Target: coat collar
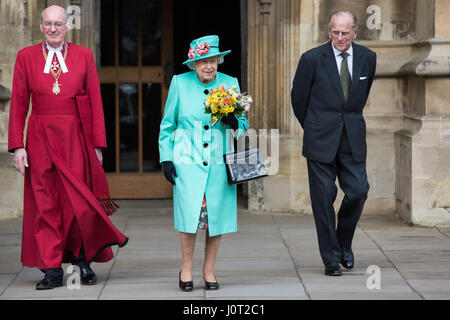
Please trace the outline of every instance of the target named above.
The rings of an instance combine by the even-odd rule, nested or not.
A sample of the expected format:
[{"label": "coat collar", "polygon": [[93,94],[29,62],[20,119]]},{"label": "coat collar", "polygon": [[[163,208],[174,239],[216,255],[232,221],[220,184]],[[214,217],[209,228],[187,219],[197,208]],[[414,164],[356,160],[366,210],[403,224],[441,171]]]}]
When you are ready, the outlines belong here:
[{"label": "coat collar", "polygon": [[[342,102],[346,102],[344,97],[339,74],[336,62],[336,60],[331,41],[330,41],[323,46],[323,63],[331,80],[332,83]],[[353,65],[352,82],[349,94],[348,101],[349,101],[356,90],[358,85],[361,72],[362,68],[363,58],[363,53],[359,45],[352,43],[353,53]]]},{"label": "coat collar", "polygon": [[335,57],[332,46],[331,41],[324,45],[323,56],[322,60],[326,70],[335,89],[342,102],[346,102],[344,97],[339,74],[337,66]]},{"label": "coat collar", "polygon": [[353,50],[354,54],[353,61],[353,69],[352,82],[349,95],[349,99],[351,99],[353,94],[355,93],[358,86],[364,60],[364,56],[363,51],[362,51],[360,46],[353,43]]}]

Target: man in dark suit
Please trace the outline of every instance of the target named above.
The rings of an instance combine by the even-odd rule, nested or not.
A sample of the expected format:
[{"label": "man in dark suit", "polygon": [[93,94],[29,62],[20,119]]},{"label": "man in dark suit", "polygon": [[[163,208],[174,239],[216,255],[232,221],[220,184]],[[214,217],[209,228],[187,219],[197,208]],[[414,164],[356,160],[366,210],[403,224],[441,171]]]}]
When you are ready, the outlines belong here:
[{"label": "man in dark suit", "polygon": [[[325,266],[325,274],[332,276],[342,275],[339,262],[347,269],[352,269],[354,265],[354,256],[351,248],[353,236],[369,190],[366,171],[366,125],[362,113],[368,97],[375,73],[376,65],[376,54],[367,48],[353,43],[357,35],[357,26],[356,17],[349,11],[340,11],[333,14],[330,19],[329,30],[330,42],[308,51],[301,56],[294,80],[291,95],[293,110],[304,131],[303,144],[303,154],[307,159],[311,202],[318,236],[320,253]],[[336,219],[333,204],[337,196],[336,176],[345,195],[338,213],[338,221],[336,229]]]}]

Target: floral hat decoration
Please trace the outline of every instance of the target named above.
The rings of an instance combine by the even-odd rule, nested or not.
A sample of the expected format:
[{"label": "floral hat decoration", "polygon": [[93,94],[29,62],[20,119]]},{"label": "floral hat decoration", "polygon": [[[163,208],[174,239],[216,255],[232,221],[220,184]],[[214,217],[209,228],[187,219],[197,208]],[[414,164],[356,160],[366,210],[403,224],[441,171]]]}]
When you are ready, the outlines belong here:
[{"label": "floral hat decoration", "polygon": [[[231,50],[223,51],[225,52],[220,52],[219,47],[219,37],[216,35],[209,35],[196,39],[191,42],[189,51],[188,52],[188,60],[182,63],[192,69],[193,69],[193,62],[202,59],[217,56],[223,57],[224,56],[231,52]],[[219,63],[223,62],[223,59],[219,59]]]}]

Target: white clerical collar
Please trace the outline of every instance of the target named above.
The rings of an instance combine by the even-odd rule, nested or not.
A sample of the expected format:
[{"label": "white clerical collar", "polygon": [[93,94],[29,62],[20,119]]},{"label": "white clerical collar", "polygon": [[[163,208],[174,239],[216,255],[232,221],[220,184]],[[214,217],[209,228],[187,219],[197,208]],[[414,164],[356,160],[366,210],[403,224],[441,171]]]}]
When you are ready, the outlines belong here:
[{"label": "white clerical collar", "polygon": [[[334,54],[336,57],[341,55],[342,52],[343,54],[343,52],[335,48],[334,44],[332,43],[334,42],[331,42]],[[343,51],[349,54],[349,56],[351,56],[353,55],[353,44],[351,44],[349,48],[345,51]]]},{"label": "white clerical collar", "polygon": [[64,41],[62,46],[58,48],[53,48],[46,43],[45,41],[46,47],[49,51],[47,57],[45,66],[43,72],[49,74],[50,70],[53,60],[54,55],[56,54],[57,59],[59,63],[63,73],[67,73],[68,69],[65,63],[64,58],[61,53],[61,51],[63,48],[65,44],[65,42]]},{"label": "white clerical collar", "polygon": [[47,42],[45,42],[46,48],[50,51],[62,51],[62,50],[64,46],[65,42],[63,41],[62,45],[58,48],[54,48],[50,46]]}]

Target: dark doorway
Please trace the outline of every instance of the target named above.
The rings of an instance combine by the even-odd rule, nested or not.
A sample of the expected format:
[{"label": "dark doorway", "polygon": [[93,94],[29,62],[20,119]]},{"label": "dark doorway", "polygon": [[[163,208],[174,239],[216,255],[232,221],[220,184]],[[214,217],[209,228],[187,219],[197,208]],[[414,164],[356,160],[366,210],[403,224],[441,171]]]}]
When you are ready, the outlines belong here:
[{"label": "dark doorway", "polygon": [[100,73],[101,85],[107,135],[108,148],[104,154],[104,167],[109,183],[111,195],[118,199],[167,198],[172,197],[172,186],[165,180],[159,162],[158,141],[161,116],[168,90],[165,79],[171,77],[170,66],[172,62],[173,46],[172,34],[173,30],[173,11],[172,0],[102,0],[100,4],[101,12]]},{"label": "dark doorway", "polygon": [[241,85],[241,22],[240,1],[226,1],[228,2],[198,0],[194,1],[174,0],[174,70],[175,74],[180,74],[190,70],[181,63],[188,59],[187,55],[191,41],[206,35],[218,35],[220,40],[220,51],[231,50],[233,51],[225,57],[224,63],[220,65],[218,71],[229,75],[238,78]]},{"label": "dark doorway", "polygon": [[[246,88],[246,83],[245,75],[242,74],[242,53],[241,49],[242,37],[246,31],[241,29],[242,16],[247,14],[240,9],[245,7],[247,1],[240,1],[236,0],[224,2],[199,0],[193,1],[173,0],[174,8],[173,20],[174,44],[174,74],[180,74],[189,71],[187,67],[181,64],[186,60],[190,44],[192,40],[208,35],[218,35],[220,40],[219,46],[221,51],[230,50],[233,51],[224,58],[224,63],[219,66],[218,71],[237,78],[243,92]],[[246,207],[247,197],[246,186],[242,185],[238,185],[238,205],[241,207]]]},{"label": "dark doorway", "polygon": [[245,74],[242,76],[241,50],[242,33],[241,20],[246,1],[231,1],[226,4],[201,0],[194,1],[168,0],[101,0],[101,77],[102,93],[109,148],[104,155],[104,165],[110,185],[111,193],[115,198],[164,198],[171,197],[171,186],[163,177],[159,163],[158,143],[159,127],[172,74],[180,74],[190,70],[182,64],[187,58],[190,42],[195,39],[207,35],[218,35],[220,39],[220,51],[233,50],[224,58],[224,63],[219,66],[219,71],[237,78],[244,91]]}]

